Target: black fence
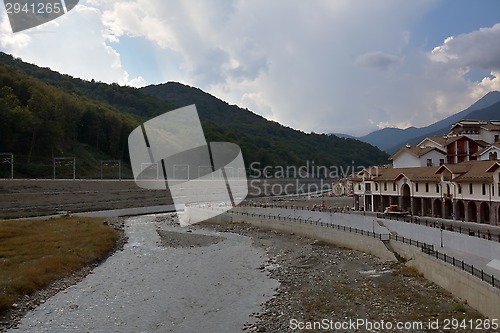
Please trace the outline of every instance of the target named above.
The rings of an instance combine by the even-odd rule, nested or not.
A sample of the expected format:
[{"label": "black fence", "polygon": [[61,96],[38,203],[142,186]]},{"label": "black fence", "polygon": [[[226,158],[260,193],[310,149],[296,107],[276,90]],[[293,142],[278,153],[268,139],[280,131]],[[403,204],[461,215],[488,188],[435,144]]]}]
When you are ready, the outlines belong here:
[{"label": "black fence", "polygon": [[[292,215],[285,216],[269,214],[258,214],[231,210],[226,212],[238,216],[245,216],[263,219],[289,221],[314,225],[324,227],[331,228],[375,238],[384,241],[393,240],[414,246],[420,248],[422,252],[444,262],[452,265],[478,278],[496,288],[500,289],[500,280],[494,276],[486,273],[465,262],[464,261],[435,250],[433,245],[422,242],[406,237],[389,234],[381,234],[351,227],[324,222],[320,219],[316,220],[309,218],[305,219],[301,217],[297,218],[290,216]],[[215,209],[220,210],[217,208],[210,208]]]},{"label": "black fence", "polygon": [[486,273],[482,270],[477,269],[472,265],[467,264],[462,260],[458,259],[453,256],[448,255],[435,250],[433,245],[417,241],[411,239],[396,235],[390,235],[390,239],[408,244],[414,246],[421,248],[422,252],[454,266],[486,282],[495,287],[500,289],[500,280],[496,278],[492,275]]},{"label": "black fence", "polygon": [[290,221],[300,223],[308,224],[341,230],[374,238],[384,241],[388,241],[390,238],[390,234],[381,234],[360,229],[335,224],[322,221],[321,219],[315,220],[311,218],[307,218],[305,219],[301,217],[295,218],[290,215],[286,216],[267,214],[258,214],[245,212],[233,211],[232,210],[227,212],[234,215],[253,217],[254,218],[262,218],[262,219]]},{"label": "black fence", "polygon": [[469,227],[455,226],[450,223],[441,222],[434,220],[429,220],[424,218],[418,217],[405,216],[389,215],[378,213],[375,215],[379,218],[399,221],[421,225],[429,227],[444,229],[450,231],[456,232],[474,237],[500,242],[500,234],[492,234],[490,230],[490,232],[482,230]]}]

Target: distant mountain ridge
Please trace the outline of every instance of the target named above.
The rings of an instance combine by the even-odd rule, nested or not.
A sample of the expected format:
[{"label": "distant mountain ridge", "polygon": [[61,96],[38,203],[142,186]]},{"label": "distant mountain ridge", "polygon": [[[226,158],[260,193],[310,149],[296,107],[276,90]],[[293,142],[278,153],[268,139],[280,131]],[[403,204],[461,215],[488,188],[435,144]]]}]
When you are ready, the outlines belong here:
[{"label": "distant mountain ridge", "polygon": [[393,153],[406,144],[415,145],[427,136],[436,135],[442,135],[448,133],[451,125],[465,118],[480,120],[500,119],[500,110],[495,112],[500,106],[493,107],[500,102],[500,91],[491,91],[466,109],[437,122],[421,128],[411,127],[406,129],[390,128],[386,128],[375,131],[367,135],[357,138],[360,140],[371,144],[389,153]]},{"label": "distant mountain ridge", "polygon": [[264,165],[275,165],[279,166],[304,164],[308,161],[315,161],[316,165],[327,166],[335,166],[348,165],[354,161],[358,165],[369,165],[387,163],[388,155],[371,145],[356,139],[338,137],[331,134],[325,134],[305,133],[266,119],[246,109],[241,108],[236,105],[231,105],[200,89],[174,82],[168,82],[163,84],[152,85],[139,89],[144,93],[169,102],[174,105],[183,106],[190,104],[196,104],[202,123],[206,121],[209,131],[206,138],[214,141],[224,139],[216,133],[222,131],[230,134],[227,141],[238,143],[244,152],[247,160],[259,161]]},{"label": "distant mountain ridge", "polygon": [[[13,152],[16,157],[16,172],[23,176],[34,177],[48,174],[46,169],[52,166],[52,156],[77,156],[79,177],[88,169],[88,176],[99,166],[99,160],[121,160],[128,164],[128,147],[127,138],[132,130],[146,120],[174,109],[196,103],[207,141],[226,141],[236,143],[241,147],[247,168],[253,162],[258,162],[262,166],[301,166],[313,161],[317,166],[336,167],[351,166],[353,160],[357,166],[370,166],[387,162],[388,155],[377,148],[359,140],[342,138],[328,134],[305,133],[266,119],[248,110],[227,103],[197,88],[173,82],[145,87],[140,89],[79,79],[27,63],[10,55],[0,52],[0,152]],[[39,171],[32,165],[39,162]]]},{"label": "distant mountain ridge", "polygon": [[358,139],[355,136],[347,134],[341,133],[331,133],[331,134],[341,138],[352,139]]}]

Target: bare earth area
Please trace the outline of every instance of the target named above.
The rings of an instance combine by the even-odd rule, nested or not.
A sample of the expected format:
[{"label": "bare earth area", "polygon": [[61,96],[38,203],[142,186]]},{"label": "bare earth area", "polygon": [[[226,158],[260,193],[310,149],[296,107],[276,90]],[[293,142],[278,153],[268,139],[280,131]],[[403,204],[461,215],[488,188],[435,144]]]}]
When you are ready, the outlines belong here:
[{"label": "bare earth area", "polygon": [[[167,205],[173,204],[169,190],[149,190],[138,187],[133,180],[53,180],[41,179],[37,180],[15,179],[0,179],[0,218],[10,218],[27,217],[43,215],[53,215],[62,212],[81,212]],[[250,182],[249,191],[249,196],[258,196],[265,193],[264,189],[269,187],[269,184],[278,183],[288,183],[289,181],[271,180],[263,182],[257,179]],[[316,183],[313,179],[303,183]],[[293,189],[295,185],[291,184]]]},{"label": "bare earth area", "polygon": [[42,215],[52,215],[62,211],[78,212],[106,210],[135,207],[141,207],[173,204],[168,191],[156,191],[139,188],[132,180],[24,180],[13,179],[15,180],[0,180],[0,218],[27,217]]}]

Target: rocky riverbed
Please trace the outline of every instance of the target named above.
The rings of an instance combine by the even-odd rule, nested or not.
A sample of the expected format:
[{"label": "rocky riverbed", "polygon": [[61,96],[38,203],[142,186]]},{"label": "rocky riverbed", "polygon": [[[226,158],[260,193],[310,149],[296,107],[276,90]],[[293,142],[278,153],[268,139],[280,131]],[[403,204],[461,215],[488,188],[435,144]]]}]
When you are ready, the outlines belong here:
[{"label": "rocky riverbed", "polygon": [[[476,311],[401,263],[386,262],[367,254],[334,246],[299,236],[262,230],[243,223],[235,223],[222,225],[202,224],[180,229],[172,215],[133,218],[124,229],[129,238],[124,246],[99,267],[89,267],[64,281],[60,281],[32,298],[20,303],[11,318],[4,319],[4,328],[11,327],[10,332],[116,332],[133,331],[156,332],[191,332],[199,330],[225,332],[313,332],[329,330],[298,330],[299,325],[305,325],[324,320],[334,323],[362,320],[373,322],[421,322],[425,325],[430,321],[455,318],[460,320],[482,318]],[[364,328],[336,330],[340,332],[366,332]],[[13,327],[27,310],[31,310],[20,322],[17,329]],[[406,330],[406,332],[435,332],[428,329]],[[116,227],[121,228],[120,220],[113,220]],[[467,332],[471,330],[463,329],[455,332]]]},{"label": "rocky riverbed", "polygon": [[[249,225],[239,224],[214,225],[209,226],[219,231],[234,232],[251,237],[255,245],[263,249],[269,261],[259,269],[268,272],[270,277],[279,281],[280,285],[274,296],[263,304],[262,310],[253,316],[258,319],[256,323],[247,325],[245,329],[251,332],[316,332],[329,330],[294,330],[299,323],[307,324],[325,319],[332,323],[341,323],[359,320],[366,320],[373,323],[381,321],[395,323],[422,322],[425,328],[429,321],[435,322],[453,318],[461,320],[483,318],[479,313],[441,288],[425,279],[414,270],[401,263],[388,262],[364,253],[331,245],[299,236],[258,229]],[[359,329],[331,330],[337,332],[366,332],[365,326]],[[437,332],[429,329],[411,329],[404,332]],[[458,329],[453,332],[470,332],[470,329]],[[387,330],[371,330],[375,332],[384,332]]]},{"label": "rocky riverbed", "polygon": [[180,228],[169,216],[140,216],[126,219],[125,230],[128,240],[122,250],[115,253],[78,283],[56,294],[25,315],[17,326],[7,332],[199,332],[238,332],[246,323],[256,321],[248,315],[258,312],[262,303],[272,296],[278,283],[257,268],[265,264],[264,251],[253,245],[251,238],[234,233],[226,233],[198,228]]}]

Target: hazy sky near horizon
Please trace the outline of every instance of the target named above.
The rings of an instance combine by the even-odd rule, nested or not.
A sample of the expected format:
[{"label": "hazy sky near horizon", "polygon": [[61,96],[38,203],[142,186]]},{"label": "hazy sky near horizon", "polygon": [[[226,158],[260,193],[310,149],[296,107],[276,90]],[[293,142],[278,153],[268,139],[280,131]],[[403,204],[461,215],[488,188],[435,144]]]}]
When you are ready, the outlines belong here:
[{"label": "hazy sky near horizon", "polygon": [[464,109],[489,91],[500,90],[500,0],[313,0],[309,1],[287,0],[249,0],[245,1],[209,0],[80,0],[79,5],[67,14],[41,26],[13,34],[4,7],[0,8],[0,50],[31,63],[77,77],[140,87],[170,81],[176,81],[200,88],[230,103],[245,107],[267,118],[306,132],[343,133],[360,136],[383,127],[424,126]]}]

